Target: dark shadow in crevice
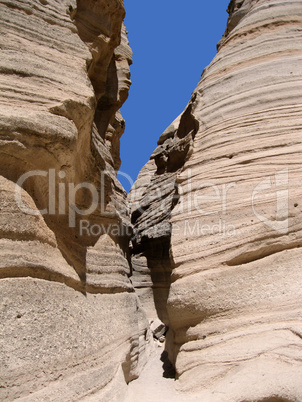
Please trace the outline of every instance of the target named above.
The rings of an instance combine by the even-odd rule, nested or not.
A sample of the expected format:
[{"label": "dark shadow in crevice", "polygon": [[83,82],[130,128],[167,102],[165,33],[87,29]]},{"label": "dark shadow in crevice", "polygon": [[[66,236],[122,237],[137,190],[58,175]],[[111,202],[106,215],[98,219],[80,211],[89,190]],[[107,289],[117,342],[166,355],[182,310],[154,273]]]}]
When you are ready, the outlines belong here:
[{"label": "dark shadow in crevice", "polygon": [[163,377],[166,378],[175,379],[176,375],[176,372],[174,367],[168,358],[168,353],[169,352],[165,351],[161,354],[161,359],[160,359],[163,363],[162,367],[163,369]]},{"label": "dark shadow in crevice", "polygon": [[[269,397],[266,397],[257,401],[258,402],[295,402],[291,399],[285,398],[277,396],[273,396]],[[249,402],[247,401],[242,401],[245,402]]]}]

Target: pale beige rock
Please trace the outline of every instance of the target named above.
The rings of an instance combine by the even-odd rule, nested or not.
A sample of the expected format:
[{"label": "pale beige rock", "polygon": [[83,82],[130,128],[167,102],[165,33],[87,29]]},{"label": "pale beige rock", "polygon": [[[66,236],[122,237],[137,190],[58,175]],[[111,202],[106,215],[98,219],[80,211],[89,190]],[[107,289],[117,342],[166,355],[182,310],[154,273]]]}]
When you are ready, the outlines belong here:
[{"label": "pale beige rock", "polygon": [[[119,398],[127,382],[138,376],[147,356],[145,352],[150,336],[147,320],[129,279],[128,244],[131,231],[125,192],[116,178],[116,171],[120,166],[119,141],[124,129],[124,122],[119,109],[127,97],[130,84],[129,66],[132,55],[122,22],[125,14],[123,2],[119,0],[76,1],[34,0],[1,0],[0,5],[0,46],[1,50],[0,69],[0,263],[1,325],[0,348],[0,400],[63,401],[80,400],[98,392],[104,401]],[[91,207],[91,196],[82,190],[69,204],[70,185],[75,186],[82,182],[88,182],[98,190],[99,204],[96,210],[84,216],[76,213],[74,225],[70,220],[73,205],[82,210]],[[34,170],[41,170],[22,183],[16,184],[21,175]],[[81,231],[81,222],[84,218],[90,228]],[[21,206],[16,197],[16,190],[20,190]],[[55,185],[49,185],[50,177],[55,178]]]},{"label": "pale beige rock", "polygon": [[[301,354],[301,196],[302,110],[301,106],[302,46],[301,36],[302,0],[232,0],[229,7],[230,16],[225,34],[218,45],[218,54],[205,72],[186,109],[161,136],[150,161],[142,170],[129,196],[133,228],[131,268],[129,264],[129,238],[132,231],[125,193],[115,176],[120,165],[119,140],[125,127],[119,109],[127,97],[130,83],[129,68],[131,53],[122,21],[125,13],[122,0],[87,0],[1,0],[0,121],[0,261],[1,326],[0,333],[0,399],[31,401],[106,401],[166,399],[238,402],[247,401],[302,401]],[[150,352],[150,331],[146,314],[150,321],[160,319],[168,328],[166,348],[176,368],[178,392],[171,378],[166,389],[162,378],[162,362],[151,359],[141,379],[127,387],[127,383],[139,376]],[[75,215],[74,227],[69,218],[74,208],[68,209],[68,183],[78,184],[84,181],[94,185],[102,198],[98,208],[84,217],[88,225],[81,233],[82,215]],[[84,192],[77,194],[73,207],[88,209],[92,199]],[[20,187],[17,183],[21,175],[33,170],[47,171],[49,177],[34,175]],[[55,187],[50,187],[47,179],[53,174],[56,179]],[[16,188],[22,200],[22,209],[16,198]],[[65,186],[66,194],[59,192],[59,183]]]},{"label": "pale beige rock", "polygon": [[[137,206],[131,210],[137,239],[134,248],[133,261],[146,257],[141,265],[157,272],[158,265],[168,275],[172,272],[168,287],[166,321],[170,328],[166,345],[170,358],[176,365],[178,388],[184,391],[199,391],[201,401],[298,401],[302,400],[301,333],[301,255],[302,235],[301,217],[302,93],[302,39],[301,35],[302,1],[260,0],[231,1],[229,8],[230,16],[226,32],[218,46],[219,50],[213,61],[205,70],[189,104],[191,118],[187,124],[184,138],[190,134],[185,154],[176,156],[175,172],[170,173],[169,165],[179,141],[174,130],[168,129],[159,142],[159,146],[153,155],[159,169],[149,179],[149,185],[143,184],[145,194],[134,198]],[[170,175],[177,188],[178,203],[166,203]],[[165,251],[152,246],[157,235],[161,239],[162,233],[166,234]],[[137,213],[138,205],[142,207],[141,213]],[[135,187],[139,195],[139,181]],[[156,192],[162,186],[165,190]]]},{"label": "pale beige rock", "polygon": [[[3,307],[1,333],[1,383],[5,388],[1,390],[1,400],[13,400],[21,397],[27,401],[50,400],[54,401],[79,400],[98,391],[106,401],[113,397],[111,382],[118,375],[121,391],[127,375],[131,375],[132,367],[126,362],[131,358],[135,367],[135,356],[138,352],[140,330],[138,324],[136,295],[124,292],[117,294],[82,294],[71,288],[53,281],[25,278],[19,279],[9,278],[1,280],[1,303]],[[123,376],[119,375],[120,369]],[[117,387],[115,393],[119,392]]]}]

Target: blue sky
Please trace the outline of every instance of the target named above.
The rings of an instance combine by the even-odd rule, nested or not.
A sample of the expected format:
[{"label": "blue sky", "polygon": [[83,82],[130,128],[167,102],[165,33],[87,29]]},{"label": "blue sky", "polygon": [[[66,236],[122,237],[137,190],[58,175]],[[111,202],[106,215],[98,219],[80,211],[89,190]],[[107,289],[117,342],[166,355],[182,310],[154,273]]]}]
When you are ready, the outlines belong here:
[{"label": "blue sky", "polygon": [[[149,159],[151,154],[156,147],[157,141],[160,135],[171,122],[183,111],[199,81],[202,71],[211,61],[216,53],[216,45],[225,30],[228,15],[226,11],[229,0],[217,0],[213,1],[197,0],[154,0],[150,2],[134,0],[124,0],[126,11],[125,23],[127,28],[130,45],[133,51],[133,64],[130,68],[132,84],[128,99],[120,110],[126,122],[126,128],[121,140],[121,153],[122,165],[120,171],[125,173],[135,180],[140,170]],[[119,175],[117,176],[127,191],[131,188],[128,180]]]}]

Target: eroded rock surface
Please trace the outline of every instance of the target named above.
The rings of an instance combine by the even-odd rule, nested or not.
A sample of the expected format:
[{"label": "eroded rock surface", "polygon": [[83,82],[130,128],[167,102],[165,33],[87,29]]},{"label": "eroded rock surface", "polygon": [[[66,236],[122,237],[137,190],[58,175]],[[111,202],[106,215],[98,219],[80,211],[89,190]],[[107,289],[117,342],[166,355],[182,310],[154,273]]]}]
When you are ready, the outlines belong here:
[{"label": "eroded rock surface", "polygon": [[[0,399],[32,401],[124,400],[127,383],[138,376],[147,358],[150,336],[149,322],[159,323],[164,332],[153,331],[160,340],[168,327],[166,346],[170,359],[175,365],[180,391],[198,391],[198,401],[302,401],[301,249],[302,59],[302,0],[231,0],[228,11],[230,15],[225,33],[219,43],[217,56],[205,71],[185,110],[159,138],[158,145],[130,193],[131,223],[125,193],[115,175],[120,165],[119,141],[124,129],[124,122],[119,110],[129,93],[131,55],[123,20],[125,13],[122,0],[0,0],[1,37],[0,84],[0,258],[1,329],[0,336]],[[132,236],[130,266],[129,240]]]},{"label": "eroded rock surface", "polygon": [[[125,13],[123,2],[119,0],[110,1],[1,0],[0,5],[1,32],[0,89],[0,175],[1,200],[0,223],[1,242],[0,251],[1,335],[0,340],[0,400],[12,400],[22,397],[26,400],[78,400],[98,391],[102,400],[118,398],[125,384],[137,376],[144,361],[144,350],[148,342],[147,322],[129,279],[128,240],[131,233],[125,193],[116,178],[116,171],[119,167],[119,140],[125,126],[119,109],[127,97],[130,84],[129,66],[132,54],[128,44],[125,28],[122,24]],[[91,187],[82,190],[78,186],[84,182]]]},{"label": "eroded rock surface", "polygon": [[133,279],[149,315],[157,314],[169,327],[167,343],[170,359],[175,363],[179,388],[185,391],[200,391],[200,399],[206,401],[254,401],[275,400],[298,401],[302,399],[301,326],[302,267],[301,262],[302,228],[301,224],[302,88],[302,1],[260,0],[231,1],[229,7],[230,16],[225,34],[219,43],[217,56],[205,70],[185,112],[161,137],[151,160],[142,170],[130,196],[135,236],[133,244]]}]

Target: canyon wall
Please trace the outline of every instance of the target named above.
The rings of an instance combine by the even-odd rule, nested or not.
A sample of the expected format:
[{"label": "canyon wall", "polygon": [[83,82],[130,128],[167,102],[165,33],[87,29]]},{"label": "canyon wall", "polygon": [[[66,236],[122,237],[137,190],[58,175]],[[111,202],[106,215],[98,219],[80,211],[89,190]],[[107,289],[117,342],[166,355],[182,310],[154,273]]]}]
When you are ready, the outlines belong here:
[{"label": "canyon wall", "polygon": [[204,71],[185,111],[162,135],[150,160],[142,170],[129,196],[134,230],[132,257],[133,282],[150,319],[157,316],[169,326],[166,344],[170,359],[175,364],[179,389],[185,391],[200,391],[200,399],[206,401],[300,401],[302,397],[301,339],[302,255],[301,191],[302,121],[302,0],[231,0],[228,11],[229,17],[226,32],[219,43],[216,57]]},{"label": "canyon wall", "polygon": [[0,188],[0,292],[1,296],[0,365],[0,400],[80,400],[98,391],[101,400],[120,400],[127,382],[137,377],[144,362],[149,337],[148,323],[129,279],[130,273],[128,244],[131,228],[125,192],[116,178],[116,172],[120,166],[119,141],[124,129],[124,122],[119,109],[128,96],[132,52],[129,47],[123,20],[125,13],[123,1],[88,0],[0,0],[1,33],[0,94]]},{"label": "canyon wall", "polygon": [[0,342],[0,400],[91,400],[123,401],[127,383],[138,377],[148,357],[150,345],[149,321],[159,318],[167,325],[166,348],[176,369],[178,388],[183,391],[196,391],[203,401],[302,401],[301,250],[302,241],[301,204],[302,106],[302,0],[234,0],[230,2],[227,28],[218,46],[217,56],[206,69],[184,112],[160,136],[157,147],[141,172],[128,197],[115,176],[120,166],[119,143],[125,124],[119,110],[127,98],[130,84],[129,67],[132,55],[123,23],[125,13],[123,0],[0,0],[0,104],[0,297],[1,315]]}]

